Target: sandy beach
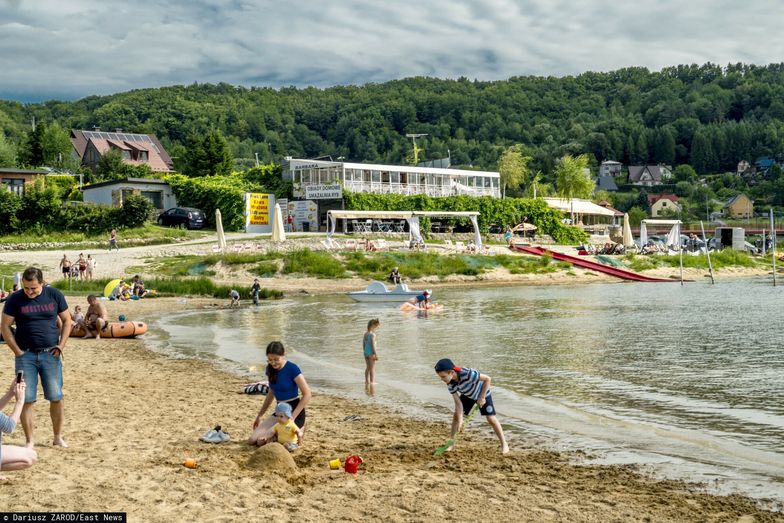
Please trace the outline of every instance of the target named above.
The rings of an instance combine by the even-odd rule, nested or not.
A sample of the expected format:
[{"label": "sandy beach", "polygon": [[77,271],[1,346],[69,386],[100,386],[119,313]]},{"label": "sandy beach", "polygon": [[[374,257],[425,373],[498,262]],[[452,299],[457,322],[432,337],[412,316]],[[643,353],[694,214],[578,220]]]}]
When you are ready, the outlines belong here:
[{"label": "sandy beach", "polygon": [[[240,394],[244,379],[224,372],[205,362],[169,358],[145,349],[143,340],[72,340],[68,342],[64,363],[67,450],[52,447],[48,409],[40,393],[37,411],[38,465],[25,471],[9,473],[14,481],[0,486],[5,511],[127,511],[129,521],[255,521],[264,519],[320,521],[605,521],[784,521],[784,514],[763,511],[753,501],[739,496],[718,497],[682,483],[649,479],[624,466],[577,466],[564,456],[531,448],[519,440],[511,440],[512,453],[502,456],[488,426],[475,422],[455,452],[436,458],[431,454],[448,436],[447,420],[435,424],[408,418],[398,413],[316,392],[309,411],[305,446],[293,455],[296,469],[281,469],[275,460],[260,469],[255,449],[244,443],[263,397]],[[108,302],[110,318],[123,313],[134,319],[147,320],[176,307],[212,307],[216,300],[189,299],[185,305],[167,297],[128,303]],[[328,461],[357,453],[365,460],[357,476],[329,468]],[[218,445],[201,443],[198,437],[217,423],[233,436],[231,442]],[[14,369],[10,353],[0,362],[0,382],[10,381]],[[23,443],[21,427],[3,443]],[[199,461],[196,469],[185,468],[181,463],[188,457]],[[360,416],[360,420],[344,421],[348,415]],[[69,298],[71,306],[84,298]]]}]

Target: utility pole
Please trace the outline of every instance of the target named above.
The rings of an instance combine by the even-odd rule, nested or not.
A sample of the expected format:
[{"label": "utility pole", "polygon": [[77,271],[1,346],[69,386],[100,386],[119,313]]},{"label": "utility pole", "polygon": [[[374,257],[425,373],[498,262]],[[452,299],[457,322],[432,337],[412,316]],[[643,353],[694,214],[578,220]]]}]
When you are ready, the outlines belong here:
[{"label": "utility pole", "polygon": [[255,158],[255,166],[258,167],[259,167],[259,159],[258,152],[256,152],[255,154],[254,152]]},{"label": "utility pole", "polygon": [[35,116],[33,116],[31,121],[32,131],[35,132],[36,128],[36,123]]},{"label": "utility pole", "polygon": [[418,163],[418,155],[420,150],[416,144],[416,138],[423,137],[428,135],[428,133],[407,133],[406,136],[412,139],[413,145],[413,164],[415,167]]}]

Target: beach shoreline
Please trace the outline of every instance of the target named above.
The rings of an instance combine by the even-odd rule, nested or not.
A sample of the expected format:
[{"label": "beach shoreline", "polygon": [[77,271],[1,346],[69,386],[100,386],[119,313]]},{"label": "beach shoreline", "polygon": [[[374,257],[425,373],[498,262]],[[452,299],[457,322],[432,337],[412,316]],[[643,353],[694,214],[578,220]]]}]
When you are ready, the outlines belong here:
[{"label": "beach shoreline", "polygon": [[[530,447],[516,439],[510,455],[502,456],[488,426],[474,423],[455,452],[435,459],[431,452],[448,437],[448,418],[438,424],[415,419],[375,405],[317,393],[309,409],[305,447],[293,454],[298,469],[280,474],[246,465],[255,450],[243,443],[264,397],[240,394],[245,378],[220,370],[212,362],[171,358],[148,349],[142,339],[70,340],[67,344],[64,363],[67,450],[51,447],[51,427],[45,401],[40,398],[36,416],[39,463],[29,470],[8,473],[14,480],[0,487],[8,511],[127,511],[129,521],[243,521],[267,518],[304,520],[476,521],[490,518],[505,521],[784,521],[784,513],[764,511],[755,501],[741,496],[716,496],[701,491],[698,486],[647,478],[629,466],[579,466],[567,456]],[[133,320],[150,320],[173,309],[196,310],[223,305],[219,300],[159,298],[134,302],[105,302],[111,319],[123,314]],[[329,460],[358,454],[365,460],[357,476],[328,468]],[[197,438],[218,423],[233,437],[231,442],[219,445],[200,443]],[[10,353],[0,365],[0,378],[10,381],[14,369]],[[20,427],[3,444],[18,444],[24,441]],[[180,465],[188,457],[200,463],[194,471]],[[71,306],[84,300],[80,297],[68,297]],[[345,420],[351,414],[361,419]]]}]

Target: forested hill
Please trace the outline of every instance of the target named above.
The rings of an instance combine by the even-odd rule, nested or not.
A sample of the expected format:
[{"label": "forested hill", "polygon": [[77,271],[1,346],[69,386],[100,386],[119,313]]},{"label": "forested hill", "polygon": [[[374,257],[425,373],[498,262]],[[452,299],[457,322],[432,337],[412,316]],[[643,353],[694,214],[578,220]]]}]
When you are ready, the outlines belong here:
[{"label": "forested hill", "polygon": [[503,81],[446,80],[418,77],[376,84],[327,88],[252,88],[205,84],[136,90],[109,96],[93,96],[74,102],[53,102],[25,105],[14,102],[0,102],[0,128],[12,142],[20,143],[26,135],[32,117],[45,122],[58,121],[62,127],[115,129],[157,134],[175,156],[183,156],[181,148],[189,136],[218,128],[226,137],[236,158],[252,158],[256,152],[262,161],[279,161],[284,154],[296,157],[341,156],[354,161],[402,163],[411,147],[405,133],[428,133],[418,144],[424,145],[424,159],[446,157],[449,149],[454,164],[492,169],[503,147],[515,143],[525,144],[534,159],[533,167],[549,173],[555,160],[564,154],[591,153],[596,160],[613,159],[629,164],[649,163],[690,164],[700,173],[734,170],[738,160],[767,156],[778,157],[784,153],[784,64],[760,66],[738,64],[722,67],[708,64],[676,66],[655,73],[643,68],[630,68],[604,73],[589,72],[573,77],[516,77]]}]

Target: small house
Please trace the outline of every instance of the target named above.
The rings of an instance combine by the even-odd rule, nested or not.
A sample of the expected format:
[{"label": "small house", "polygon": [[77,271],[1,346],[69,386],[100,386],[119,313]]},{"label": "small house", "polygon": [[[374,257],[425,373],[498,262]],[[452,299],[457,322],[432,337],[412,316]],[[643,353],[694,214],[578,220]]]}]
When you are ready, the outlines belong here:
[{"label": "small house", "polygon": [[83,200],[88,203],[107,205],[114,207],[121,207],[128,195],[135,194],[147,198],[157,211],[162,211],[178,206],[171,187],[166,181],[157,179],[126,178],[119,180],[114,180],[82,186]]},{"label": "small house", "polygon": [[741,193],[729,199],[722,208],[724,216],[729,218],[740,219],[749,218],[753,217],[754,211],[753,201],[747,196]]},{"label": "small house", "polygon": [[676,213],[680,212],[680,206],[678,203],[678,197],[673,194],[662,194],[660,195],[649,195],[648,200],[650,205],[652,218],[657,218],[662,215],[666,211],[673,211]]},{"label": "small house", "polygon": [[126,133],[119,129],[112,132],[105,132],[97,128],[93,131],[72,129],[70,135],[75,157],[80,160],[83,165],[88,167],[95,173],[100,158],[110,150],[115,150],[120,153],[123,163],[130,165],[146,165],[154,172],[173,172],[173,163],[168,153],[155,135],[148,134]]},{"label": "small house", "polygon": [[12,168],[0,168],[0,180],[4,188],[10,192],[20,197],[23,195],[25,185],[32,182],[36,177],[45,175],[49,172],[45,170],[35,170]]},{"label": "small house", "polygon": [[648,186],[653,186],[668,182],[673,175],[669,166],[661,165],[644,165],[642,166],[629,166],[629,173],[628,182],[633,185]]},{"label": "small house", "polygon": [[619,162],[610,160],[606,160],[601,163],[599,169],[599,177],[606,176],[614,177],[621,175],[622,166],[623,164]]}]

